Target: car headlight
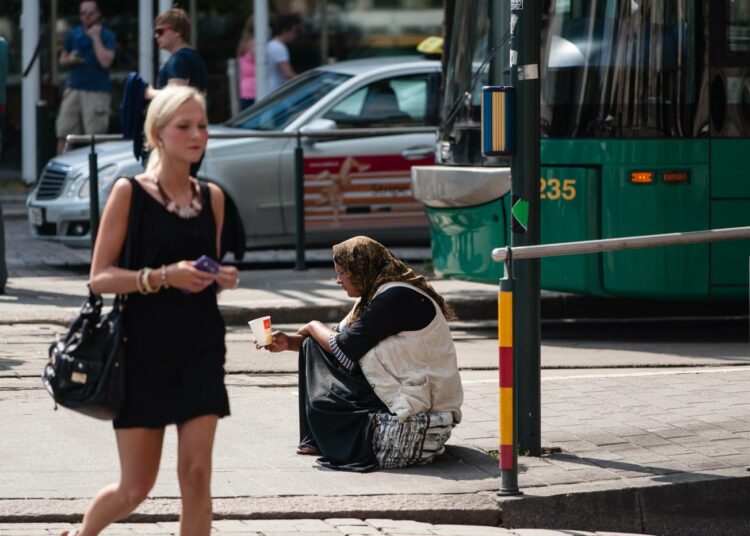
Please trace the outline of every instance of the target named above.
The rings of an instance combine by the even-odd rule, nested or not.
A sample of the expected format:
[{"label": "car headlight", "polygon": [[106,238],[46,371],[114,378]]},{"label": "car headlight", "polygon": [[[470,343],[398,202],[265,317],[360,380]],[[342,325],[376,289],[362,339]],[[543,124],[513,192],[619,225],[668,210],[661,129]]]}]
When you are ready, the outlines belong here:
[{"label": "car headlight", "polygon": [[65,191],[65,197],[73,197],[80,188],[83,181],[88,181],[88,176],[84,176],[82,171],[76,174],[70,182],[67,187]]},{"label": "car headlight", "polygon": [[[117,175],[117,168],[116,164],[111,164],[98,169],[98,188],[100,196],[109,191]],[[88,198],[90,193],[90,185],[89,176],[77,178],[76,181],[80,183],[77,187],[77,194],[80,199]]]}]

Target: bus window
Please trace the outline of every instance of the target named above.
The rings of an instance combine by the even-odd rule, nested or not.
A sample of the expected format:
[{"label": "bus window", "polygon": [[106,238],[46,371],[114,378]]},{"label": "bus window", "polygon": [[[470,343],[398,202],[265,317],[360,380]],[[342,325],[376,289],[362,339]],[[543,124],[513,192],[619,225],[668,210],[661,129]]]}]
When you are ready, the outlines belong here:
[{"label": "bus window", "polygon": [[750,1],[725,0],[711,4],[711,32],[715,37],[711,50],[711,83],[710,87],[711,133],[713,137],[747,137],[750,133]]},{"label": "bus window", "polygon": [[750,2],[744,1],[729,1],[729,12],[727,32],[728,40],[728,47],[731,52],[750,52]]},{"label": "bus window", "polygon": [[[644,0],[543,0],[541,68],[541,111],[544,137],[693,137],[707,134],[707,109],[702,111],[698,104],[702,92],[707,92],[707,69],[704,58],[705,45],[699,4],[682,0],[659,2]],[[674,2],[683,6],[675,9]]]}]

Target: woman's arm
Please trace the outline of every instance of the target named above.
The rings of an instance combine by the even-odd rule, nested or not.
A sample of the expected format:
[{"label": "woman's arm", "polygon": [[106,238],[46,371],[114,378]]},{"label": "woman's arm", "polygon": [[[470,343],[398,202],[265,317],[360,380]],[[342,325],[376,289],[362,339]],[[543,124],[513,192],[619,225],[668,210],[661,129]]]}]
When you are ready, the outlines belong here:
[{"label": "woman's arm", "polygon": [[[208,187],[211,193],[210,196],[212,209],[215,217],[216,231],[217,259],[221,260],[221,238],[224,221],[225,196],[222,189],[214,183],[208,183]],[[219,291],[236,288],[239,282],[239,275],[236,266],[221,266],[219,273],[217,275],[217,282],[219,287]]]},{"label": "woman's arm", "polygon": [[210,193],[211,204],[215,219],[216,230],[217,259],[221,254],[221,238],[224,221],[224,215],[225,197],[222,189],[215,184],[209,182],[208,186]]},{"label": "woman's arm", "polygon": [[118,179],[113,186],[109,199],[104,209],[92,257],[89,283],[92,290],[97,293],[117,293],[124,294],[138,291],[136,280],[136,272],[120,268],[116,266],[121,253],[127,231],[129,213],[132,196],[132,186],[127,179]]},{"label": "woman's arm", "polygon": [[331,335],[336,333],[320,321],[315,320],[310,322],[300,329],[296,334],[306,337],[312,337],[320,345],[322,349],[329,353],[332,352],[329,340]]}]

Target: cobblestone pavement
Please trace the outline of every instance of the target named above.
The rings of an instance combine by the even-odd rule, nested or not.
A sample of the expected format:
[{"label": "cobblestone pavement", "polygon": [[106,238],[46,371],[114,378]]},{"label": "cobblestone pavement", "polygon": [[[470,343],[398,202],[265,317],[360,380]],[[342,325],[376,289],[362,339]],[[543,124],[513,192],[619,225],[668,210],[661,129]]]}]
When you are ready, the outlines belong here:
[{"label": "cobblestone pavement", "polygon": [[[212,534],[229,534],[237,536],[306,536],[327,535],[364,536],[368,535],[411,536],[425,535],[442,536],[491,536],[495,535],[518,536],[628,536],[624,533],[544,530],[540,529],[511,529],[483,526],[440,524],[436,525],[408,520],[370,519],[365,520],[345,518],[320,520],[231,520],[213,522]],[[105,531],[105,536],[147,535],[160,536],[179,535],[177,522],[149,524],[117,524]],[[74,529],[74,525],[64,524],[0,524],[0,536],[59,536],[61,531]]]},{"label": "cobblestone pavement", "polygon": [[25,277],[57,275],[67,275],[73,273],[87,273],[90,260],[90,251],[85,249],[73,249],[54,243],[32,238],[28,222],[24,219],[6,219],[4,223],[6,239],[5,247],[6,251],[6,261],[10,277]]}]

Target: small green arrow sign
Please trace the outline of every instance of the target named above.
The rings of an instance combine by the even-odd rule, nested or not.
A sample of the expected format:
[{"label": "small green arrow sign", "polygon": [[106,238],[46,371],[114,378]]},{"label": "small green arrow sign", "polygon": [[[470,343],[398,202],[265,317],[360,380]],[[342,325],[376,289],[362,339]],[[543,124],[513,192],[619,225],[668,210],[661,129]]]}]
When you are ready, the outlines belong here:
[{"label": "small green arrow sign", "polygon": [[515,221],[526,231],[528,227],[529,204],[526,200],[518,199],[514,204],[511,210],[511,213]]}]

